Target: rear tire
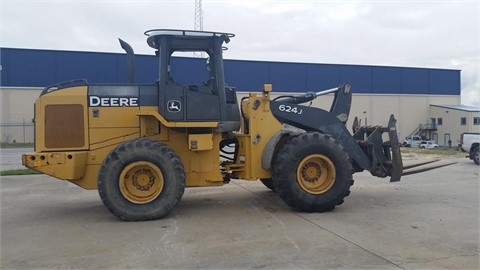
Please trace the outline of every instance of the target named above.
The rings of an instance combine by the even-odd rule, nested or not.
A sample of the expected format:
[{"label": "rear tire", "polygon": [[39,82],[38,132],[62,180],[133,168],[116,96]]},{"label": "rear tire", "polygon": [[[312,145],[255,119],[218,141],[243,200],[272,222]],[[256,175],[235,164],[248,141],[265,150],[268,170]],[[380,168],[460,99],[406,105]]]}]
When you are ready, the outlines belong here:
[{"label": "rear tire", "polygon": [[184,168],[178,156],[164,143],[145,138],[141,138],[120,144],[106,157],[100,169],[98,179],[98,191],[103,203],[111,213],[121,219],[128,221],[138,221],[158,219],[167,215],[179,202],[184,192],[185,186],[185,177]]},{"label": "rear tire", "polygon": [[323,212],[333,210],[335,206],[343,203],[345,197],[350,194],[350,186],[353,185],[353,170],[350,158],[341,145],[335,140],[327,135],[316,132],[307,132],[291,138],[285,143],[276,156],[273,165],[272,179],[275,189],[285,203],[294,209],[307,212]]}]

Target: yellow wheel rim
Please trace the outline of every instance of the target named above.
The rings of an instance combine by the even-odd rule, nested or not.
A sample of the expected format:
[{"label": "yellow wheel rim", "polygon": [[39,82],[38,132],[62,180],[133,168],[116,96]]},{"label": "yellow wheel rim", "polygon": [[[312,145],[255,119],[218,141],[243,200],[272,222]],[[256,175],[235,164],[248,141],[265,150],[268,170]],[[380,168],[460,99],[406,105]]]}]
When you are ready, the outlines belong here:
[{"label": "yellow wheel rim", "polygon": [[120,176],[119,184],[122,195],[129,201],[136,204],[146,204],[156,199],[163,189],[164,183],[163,175],[160,169],[153,163],[144,161],[139,161],[130,164],[123,169]]},{"label": "yellow wheel rim", "polygon": [[332,161],[327,157],[323,155],[319,154],[314,154],[306,157],[301,161],[297,169],[297,180],[302,189],[311,194],[321,194],[327,192],[333,185],[335,181],[336,176],[336,172],[335,167]]}]

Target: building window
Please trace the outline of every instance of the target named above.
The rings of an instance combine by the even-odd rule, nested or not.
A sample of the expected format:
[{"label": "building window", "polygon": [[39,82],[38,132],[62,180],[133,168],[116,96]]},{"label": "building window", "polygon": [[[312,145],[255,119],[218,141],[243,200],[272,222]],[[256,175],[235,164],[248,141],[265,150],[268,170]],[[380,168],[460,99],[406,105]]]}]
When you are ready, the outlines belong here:
[{"label": "building window", "polygon": [[443,125],[443,118],[438,118],[437,121],[437,125],[440,125],[438,126]]},{"label": "building window", "polygon": [[473,124],[476,125],[480,125],[480,117],[473,117]]},{"label": "building window", "polygon": [[465,117],[461,117],[461,125],[466,125],[467,122],[467,118]]}]

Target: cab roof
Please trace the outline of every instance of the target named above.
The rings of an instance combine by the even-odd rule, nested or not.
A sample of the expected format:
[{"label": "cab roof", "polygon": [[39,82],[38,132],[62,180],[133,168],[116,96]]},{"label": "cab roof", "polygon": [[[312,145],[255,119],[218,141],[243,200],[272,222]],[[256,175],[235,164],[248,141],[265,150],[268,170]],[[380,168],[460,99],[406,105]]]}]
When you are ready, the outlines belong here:
[{"label": "cab roof", "polygon": [[211,47],[211,41],[218,38],[222,40],[222,42],[228,43],[231,37],[234,37],[235,35],[231,33],[216,32],[204,31],[186,30],[166,29],[152,29],[154,30],[149,30],[144,33],[147,37],[147,42],[149,46],[155,49],[159,49],[160,45],[160,40],[162,37],[166,37],[168,41],[170,49],[176,51],[185,51],[206,50]]}]

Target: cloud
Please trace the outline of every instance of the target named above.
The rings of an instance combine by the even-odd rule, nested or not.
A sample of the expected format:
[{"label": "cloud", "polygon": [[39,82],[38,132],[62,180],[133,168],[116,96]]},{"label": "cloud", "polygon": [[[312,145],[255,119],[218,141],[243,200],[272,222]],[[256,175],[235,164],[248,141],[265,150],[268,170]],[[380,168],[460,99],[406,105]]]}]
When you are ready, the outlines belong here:
[{"label": "cloud", "polygon": [[[480,32],[480,1],[272,1],[264,0],[212,1],[204,0],[204,30],[222,31],[235,33],[236,37],[228,44],[229,50],[225,52],[226,58],[235,59],[300,62],[377,65],[460,69],[462,76],[462,104],[480,106],[479,94]],[[155,28],[172,28],[193,29],[194,19],[194,1],[43,1],[3,0],[0,5],[0,46],[7,47],[112,52],[123,52],[116,40],[118,36],[131,44],[137,54],[154,54],[145,42],[144,31]]]}]

